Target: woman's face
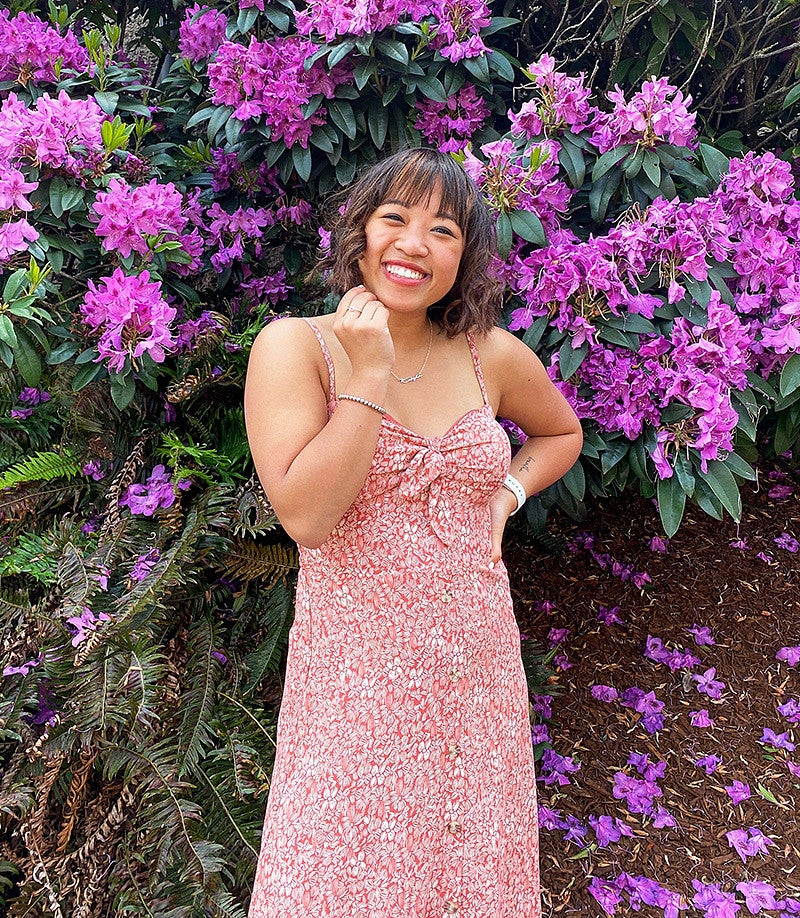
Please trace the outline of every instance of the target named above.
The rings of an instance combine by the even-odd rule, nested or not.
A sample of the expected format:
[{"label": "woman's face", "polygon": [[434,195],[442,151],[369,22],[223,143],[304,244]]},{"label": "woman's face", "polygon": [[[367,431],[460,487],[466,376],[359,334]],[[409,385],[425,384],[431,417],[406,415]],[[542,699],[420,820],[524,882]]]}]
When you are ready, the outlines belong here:
[{"label": "woman's face", "polygon": [[463,232],[452,215],[440,211],[441,193],[435,189],[430,197],[412,205],[389,195],[370,216],[365,225],[366,248],[358,263],[364,284],[388,309],[402,312],[425,311],[450,291],[456,279],[464,246]]}]

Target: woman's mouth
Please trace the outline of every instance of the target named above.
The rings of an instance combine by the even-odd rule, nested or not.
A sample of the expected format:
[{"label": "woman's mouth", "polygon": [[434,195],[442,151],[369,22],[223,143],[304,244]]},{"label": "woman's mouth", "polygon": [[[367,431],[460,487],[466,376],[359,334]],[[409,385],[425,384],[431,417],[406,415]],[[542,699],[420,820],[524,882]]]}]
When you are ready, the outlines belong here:
[{"label": "woman's mouth", "polygon": [[424,279],[428,276],[425,272],[403,265],[395,263],[384,263],[383,268],[391,277],[399,279],[414,281],[420,281]]}]

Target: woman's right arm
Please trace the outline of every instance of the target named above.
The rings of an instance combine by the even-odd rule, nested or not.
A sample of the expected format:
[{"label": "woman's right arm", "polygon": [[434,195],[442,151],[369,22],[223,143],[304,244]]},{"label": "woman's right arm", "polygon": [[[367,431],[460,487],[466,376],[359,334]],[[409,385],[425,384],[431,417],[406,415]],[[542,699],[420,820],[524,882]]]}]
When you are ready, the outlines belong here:
[{"label": "woman's right arm", "polygon": [[[313,549],[321,545],[351,505],[366,478],[376,446],[382,416],[373,409],[356,402],[342,401],[329,421],[325,393],[319,374],[319,344],[303,320],[281,320],[270,324],[261,331],[252,346],[245,389],[245,417],[249,443],[258,476],[286,532],[300,544]],[[395,353],[387,325],[388,313],[372,294],[359,287],[347,292],[338,306],[334,329],[350,359],[353,373],[340,390],[382,405]]]}]

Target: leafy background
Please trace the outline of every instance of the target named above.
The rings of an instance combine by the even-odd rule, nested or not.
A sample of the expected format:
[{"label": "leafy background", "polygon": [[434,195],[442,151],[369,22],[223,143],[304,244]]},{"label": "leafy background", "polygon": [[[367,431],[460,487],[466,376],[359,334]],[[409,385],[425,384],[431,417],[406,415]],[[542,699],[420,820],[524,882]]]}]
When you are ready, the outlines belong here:
[{"label": "leafy background", "polygon": [[[253,874],[270,770],[296,559],[252,476],[240,404],[248,349],[259,328],[276,314],[312,314],[330,306],[319,278],[308,275],[325,228],[324,198],[384,152],[420,142],[446,143],[478,180],[497,216],[497,234],[510,282],[505,319],[543,358],[576,405],[596,405],[607,376],[591,361],[605,356],[637,373],[643,344],[662,340],[674,354],[676,327],[715,358],[670,378],[678,387],[636,418],[621,398],[633,377],[614,379],[605,415],[583,409],[587,447],[571,476],[527,505],[528,523],[539,530],[554,504],[579,518],[586,499],[632,490],[657,498],[664,529],[676,532],[688,499],[716,518],[740,514],[739,488],[763,459],[791,455],[800,434],[800,358],[790,345],[797,326],[797,219],[792,173],[799,100],[797,32],[800,14],[791,3],[511,3],[449,2],[376,5],[370,26],[326,23],[325,14],[349,5],[283,2],[186,7],[180,4],[14,4],[0,16],[0,193],[2,197],[0,340],[0,609],[3,637],[0,893],[12,914],[243,915]],[[542,266],[579,251],[586,266],[558,312],[541,286]],[[641,128],[623,124],[646,80],[664,75],[670,82]],[[719,233],[676,240],[677,215],[701,214],[710,199]],[[619,251],[642,226],[649,231],[643,266],[624,265]],[[729,426],[700,444],[697,427],[727,406]],[[761,229],[757,283],[742,266],[755,241],[741,227]],[[662,253],[699,240],[702,251],[691,267]],[[726,185],[729,157],[752,156]],[[710,387],[720,399],[706,408],[693,395]],[[652,297],[650,318],[635,309],[642,293]],[[532,653],[531,681],[543,680]]]}]

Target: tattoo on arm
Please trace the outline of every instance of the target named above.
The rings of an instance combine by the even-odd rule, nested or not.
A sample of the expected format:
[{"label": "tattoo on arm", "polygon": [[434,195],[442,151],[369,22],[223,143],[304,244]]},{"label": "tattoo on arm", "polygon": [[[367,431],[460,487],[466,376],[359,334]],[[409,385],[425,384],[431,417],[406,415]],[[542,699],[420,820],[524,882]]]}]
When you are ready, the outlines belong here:
[{"label": "tattoo on arm", "polygon": [[520,467],[520,471],[525,472],[529,470],[534,461],[533,457],[528,457],[525,461]]}]

